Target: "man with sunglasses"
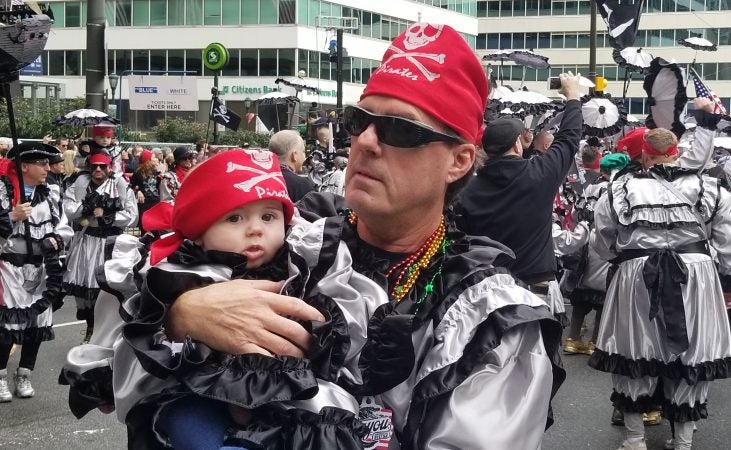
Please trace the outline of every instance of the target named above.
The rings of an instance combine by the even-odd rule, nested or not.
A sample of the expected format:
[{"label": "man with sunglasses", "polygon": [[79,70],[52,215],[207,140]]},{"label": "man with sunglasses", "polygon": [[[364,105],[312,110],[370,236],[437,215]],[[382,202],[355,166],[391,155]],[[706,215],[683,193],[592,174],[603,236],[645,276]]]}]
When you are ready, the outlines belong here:
[{"label": "man with sunglasses", "polygon": [[86,321],[87,325],[84,341],[88,342],[94,330],[94,309],[99,290],[99,285],[96,278],[96,268],[104,263],[105,238],[121,234],[126,227],[134,226],[137,222],[138,216],[136,197],[121,174],[112,171],[112,160],[106,152],[99,151],[90,154],[87,160],[87,170],[81,172],[70,181],[64,195],[63,206],[67,216],[72,223],[75,234],[69,246],[67,265],[68,270],[64,277],[64,290],[76,299],[77,319]]},{"label": "man with sunglasses", "polygon": [[[511,259],[510,251],[487,238],[469,237],[456,229],[448,212],[449,202],[471,177],[477,158],[488,88],[482,65],[460,34],[448,26],[417,23],[396,38],[373,73],[357,106],[346,107],[342,123],[353,136],[346,179],[345,199],[326,193],[310,193],[297,204],[300,214],[311,220],[325,216],[321,242],[307,242],[319,251],[318,261],[324,268],[334,255],[333,249],[345,244],[353,256],[353,268],[378,282],[391,300],[370,313],[363,304],[332,296],[333,308],[321,312],[301,300],[279,294],[281,283],[237,280],[186,292],[173,303],[165,332],[176,339],[188,337],[233,354],[255,353],[303,356],[312,338],[307,328],[335,323],[344,326],[354,343],[343,358],[358,358],[360,372],[341,376],[337,383],[357,398],[360,407],[343,403],[342,412],[348,411],[367,426],[363,446],[408,449],[468,448],[473,449],[539,448],[547,421],[550,399],[566,376],[557,357],[561,328],[541,300],[516,284],[508,272],[498,267]],[[119,418],[128,421],[131,440],[143,438],[150,421],[140,420],[155,409],[139,402],[145,386],[160,385],[140,364],[125,374],[125,385],[116,389],[114,402]],[[253,425],[236,434],[249,440],[235,443],[247,447],[253,440],[267,449],[267,435]],[[125,343],[115,348],[115,359],[130,361],[135,355]],[[370,321],[367,330],[355,324],[364,313]],[[314,269],[311,277],[323,276]],[[148,318],[157,321],[157,312]]]}]

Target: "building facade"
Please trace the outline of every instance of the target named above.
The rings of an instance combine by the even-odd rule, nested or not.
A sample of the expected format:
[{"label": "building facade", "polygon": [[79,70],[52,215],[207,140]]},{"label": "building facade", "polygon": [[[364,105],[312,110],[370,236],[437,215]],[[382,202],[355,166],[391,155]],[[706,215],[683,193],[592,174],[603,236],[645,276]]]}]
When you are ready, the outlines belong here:
[{"label": "building facade", "polygon": [[[531,90],[548,93],[547,78],[568,70],[585,74],[589,72],[590,1],[539,0],[517,1],[477,0],[479,28],[476,45],[478,54],[483,55],[499,49],[532,49],[537,53],[549,57],[550,69],[536,70],[505,64],[502,73],[506,84],[516,87],[523,83]],[[645,0],[640,20],[639,33],[635,44],[655,56],[685,64],[696,61],[695,69],[723,102],[729,111],[731,92],[731,0]],[[621,96],[625,70],[619,68],[612,58],[612,49],[606,37],[607,29],[601,17],[597,17],[597,73],[610,81],[606,91],[615,96]],[[628,109],[632,115],[645,116],[650,109],[642,85],[642,76],[634,75],[628,90]],[[678,45],[677,40],[697,35],[717,44],[716,52],[697,51]],[[695,95],[694,89],[689,87],[687,93],[690,98]],[[500,63],[492,63],[491,68],[496,73]]]},{"label": "building facade", "polygon": [[[332,109],[337,102],[335,64],[330,62],[328,49],[336,31],[328,26],[338,23],[336,17],[357,18],[357,29],[345,30],[343,46],[347,53],[343,61],[343,99],[345,104],[357,102],[366,82],[392,39],[417,20],[446,23],[457,29],[474,48],[478,29],[476,0],[371,0],[367,2],[352,0],[317,1],[313,0],[105,0],[107,73],[120,75],[120,82],[114,93],[107,91],[109,103],[121,105],[121,115],[132,129],[147,130],[163,117],[177,116],[206,121],[210,107],[210,90],[213,85],[213,73],[203,67],[202,51],[209,43],[218,42],[228,49],[230,60],[217,80],[220,96],[232,110],[243,116],[252,111],[256,99],[274,90],[295,94],[294,90],[274,83],[277,78],[294,77],[304,71],[303,83],[320,89],[319,96],[304,91],[299,94],[301,105],[309,106],[315,101],[320,109]],[[44,54],[41,78],[61,81],[63,97],[85,96],[86,1],[50,1],[55,20]],[[197,78],[199,112],[129,111],[128,75],[145,73],[193,76]]]}]

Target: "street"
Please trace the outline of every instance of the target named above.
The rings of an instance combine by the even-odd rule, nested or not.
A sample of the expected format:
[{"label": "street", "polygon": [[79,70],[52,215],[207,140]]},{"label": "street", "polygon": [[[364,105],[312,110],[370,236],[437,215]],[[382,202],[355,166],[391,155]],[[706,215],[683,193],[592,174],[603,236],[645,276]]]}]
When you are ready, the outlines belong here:
[{"label": "street", "polygon": [[[56,340],[42,344],[37,366],[32,378],[37,395],[31,399],[15,399],[9,404],[0,404],[0,449],[126,449],[126,431],[113,415],[104,415],[95,411],[78,421],[67,409],[67,387],[57,385],[58,374],[68,349],[81,341],[85,325],[75,320],[75,306],[72,299],[67,299],[65,306],[55,313]],[[608,399],[611,389],[610,377],[586,366],[586,355],[564,355],[564,364],[568,373],[567,379],[554,400],[554,413],[556,422],[546,435],[543,448],[548,450],[580,449],[615,450],[624,437],[623,428],[610,425],[611,406]],[[730,448],[728,443],[731,433],[731,380],[720,380],[711,385],[708,420],[699,422],[693,448],[701,450]],[[665,421],[660,425],[647,428],[648,449],[661,450],[663,443],[669,436],[669,425]],[[14,371],[19,357],[19,351],[10,359],[9,372]]]}]

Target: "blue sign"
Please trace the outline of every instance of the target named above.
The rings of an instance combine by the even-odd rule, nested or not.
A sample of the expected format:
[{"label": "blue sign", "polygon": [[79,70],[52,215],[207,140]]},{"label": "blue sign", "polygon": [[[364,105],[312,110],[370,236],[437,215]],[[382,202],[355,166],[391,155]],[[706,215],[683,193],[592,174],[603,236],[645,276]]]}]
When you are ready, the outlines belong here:
[{"label": "blue sign", "polygon": [[148,94],[157,94],[158,92],[158,87],[154,87],[138,86],[139,87],[135,87],[134,91],[135,93]]},{"label": "blue sign", "polygon": [[43,75],[43,65],[41,56],[37,56],[39,57],[34,61],[20,70],[20,75]]}]

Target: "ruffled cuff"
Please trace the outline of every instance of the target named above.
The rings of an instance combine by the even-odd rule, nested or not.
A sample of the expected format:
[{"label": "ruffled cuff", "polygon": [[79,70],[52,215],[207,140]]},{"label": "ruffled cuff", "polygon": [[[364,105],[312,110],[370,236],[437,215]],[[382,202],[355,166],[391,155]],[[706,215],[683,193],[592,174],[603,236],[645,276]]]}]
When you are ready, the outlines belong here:
[{"label": "ruffled cuff", "polygon": [[[271,357],[259,354],[250,354],[235,356],[225,356],[219,361],[215,361],[217,354],[213,354],[202,364],[202,360],[194,370],[189,364],[183,364],[184,368],[177,376],[191,391],[199,395],[251,409],[273,402],[309,399],[317,393],[317,382],[307,360],[285,356]],[[188,362],[187,350],[183,350],[184,358]]]},{"label": "ruffled cuff", "polygon": [[114,397],[112,379],[112,371],[110,367],[99,367],[87,371],[83,373],[77,373],[63,369],[59,375],[59,385],[70,385],[69,396],[69,408],[76,418],[80,419],[90,411],[104,405],[114,405]]},{"label": "ruffled cuff", "polygon": [[696,421],[708,418],[707,407],[707,403],[697,403],[692,406],[687,403],[679,405],[668,402],[659,396],[641,396],[634,400],[630,397],[614,390],[610,398],[614,406],[624,412],[645,413],[658,410],[661,407],[663,417],[673,422],[677,422],[682,423],[692,421]]},{"label": "ruffled cuff", "polygon": [[731,378],[731,357],[702,362],[692,366],[683,365],[680,359],[668,364],[658,360],[633,360],[618,354],[610,354],[597,348],[587,363],[593,368],[605,372],[621,375],[636,379],[648,376],[653,377],[664,377],[677,380],[683,379],[690,385],[694,385],[700,381],[712,381],[716,379]]},{"label": "ruffled cuff", "polygon": [[46,311],[51,304],[51,300],[43,296],[42,298],[34,302],[30,307],[24,308],[10,308],[4,305],[0,306],[0,323],[7,324],[16,324],[21,325],[21,328],[30,328],[30,326],[36,324],[38,315]]},{"label": "ruffled cuff", "polygon": [[258,410],[253,412],[253,418],[251,423],[243,429],[233,430],[226,443],[230,445],[238,445],[248,448],[285,448],[289,450],[329,449],[350,450],[363,450],[363,444],[362,439],[367,435],[367,428],[350,412],[342,409],[331,407],[325,407],[318,413],[295,409],[284,411]]},{"label": "ruffled cuff", "polygon": [[307,298],[306,302],[322,313],[325,318],[324,322],[313,321],[304,325],[310,332],[314,339],[306,356],[311,362],[312,369],[318,378],[333,382],[337,381],[338,373],[344,364],[350,347],[350,339],[347,321],[338,305],[328,296],[320,294]]}]

